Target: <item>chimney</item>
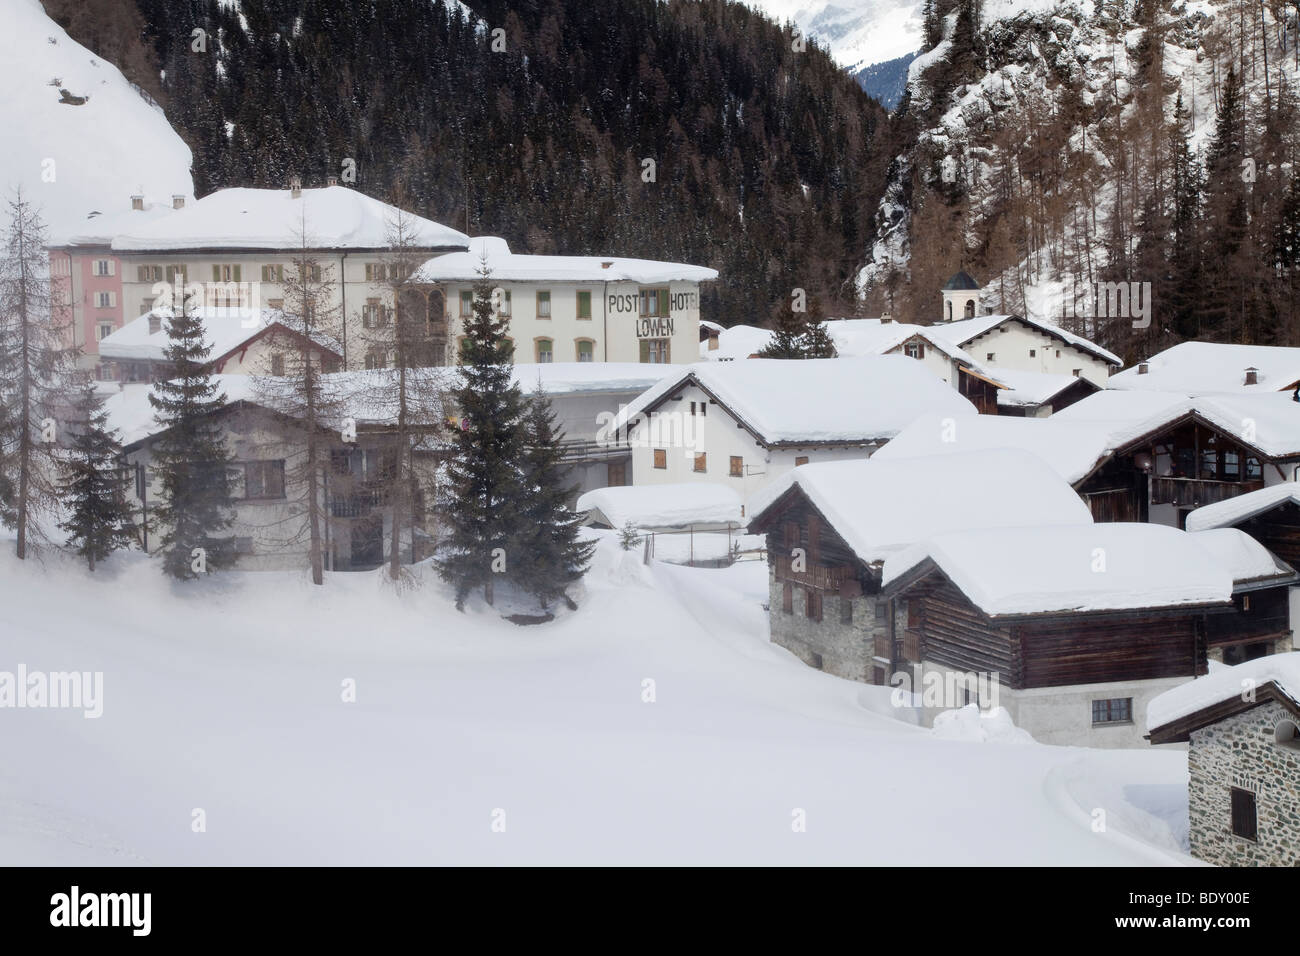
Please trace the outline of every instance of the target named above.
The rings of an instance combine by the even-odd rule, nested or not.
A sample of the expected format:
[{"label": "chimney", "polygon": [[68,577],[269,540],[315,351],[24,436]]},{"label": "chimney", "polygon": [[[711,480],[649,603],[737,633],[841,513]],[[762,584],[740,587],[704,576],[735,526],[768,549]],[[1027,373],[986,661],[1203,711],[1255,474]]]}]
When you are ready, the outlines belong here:
[{"label": "chimney", "polygon": [[711,351],[719,349],[719,334],[716,330],[710,329],[708,333],[708,343],[707,350]]},{"label": "chimney", "polygon": [[883,312],[880,316],[879,320],[882,325],[892,323],[892,317],[891,313],[887,312]]},{"label": "chimney", "polygon": [[1258,385],[1258,369],[1254,367],[1248,367],[1245,371],[1244,385]]},{"label": "chimney", "polygon": [[330,175],[332,176],[328,176],[326,181],[328,187],[334,187],[338,185],[338,181],[336,176]]},{"label": "chimney", "polygon": [[1149,365],[1146,361],[1139,364],[1137,374],[1141,375],[1145,375],[1149,373]]},{"label": "chimney", "polygon": [[601,266],[602,269],[608,269],[613,266],[613,261],[602,261]]},{"label": "chimney", "polygon": [[295,176],[290,179],[289,184],[292,198],[297,199],[301,197],[301,179]]},{"label": "chimney", "polygon": [[132,210],[144,210],[144,196],[139,194],[131,195],[131,206]]},{"label": "chimney", "polygon": [[180,209],[184,207],[185,203],[185,196],[180,194],[174,194],[172,197],[172,209]]}]

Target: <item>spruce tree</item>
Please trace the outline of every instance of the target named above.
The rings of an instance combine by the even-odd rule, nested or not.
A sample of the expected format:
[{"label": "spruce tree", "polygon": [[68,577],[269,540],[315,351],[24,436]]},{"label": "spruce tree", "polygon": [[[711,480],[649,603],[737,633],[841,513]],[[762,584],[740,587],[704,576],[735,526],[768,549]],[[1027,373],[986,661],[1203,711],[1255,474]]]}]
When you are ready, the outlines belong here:
[{"label": "spruce tree", "polygon": [[774,331],[766,346],[755,354],[760,358],[783,359],[795,359],[803,357],[801,339],[804,329],[804,322],[801,314],[794,311],[792,305],[785,305],[779,310]]},{"label": "spruce tree", "polygon": [[525,420],[525,446],[522,471],[524,500],[521,508],[522,538],[515,563],[510,570],[510,579],[523,590],[537,598],[544,611],[553,600],[562,599],[571,609],[577,607],[567,593],[568,586],[581,579],[589,563],[595,542],[580,541],[581,517],[567,507],[566,502],[576,491],[576,487],[566,483],[564,467],[561,463],[563,434],[556,426],[556,418],[551,402],[539,382],[539,387],[530,400]]},{"label": "spruce tree", "polygon": [[163,378],[154,383],[149,399],[161,432],[152,450],[152,465],[160,485],[160,498],[155,513],[159,525],[164,574],[183,580],[198,576],[200,569],[217,570],[234,563],[233,542],[220,534],[233,524],[234,461],[214,415],[226,405],[226,398],[211,375],[210,346],[205,342],[202,320],[194,313],[190,297],[183,288],[174,295],[172,314],[167,323],[168,343],[163,354],[168,367]]},{"label": "spruce tree", "polygon": [[834,358],[838,353],[826,328],[822,308],[819,300],[815,296],[809,304],[809,310],[806,315],[805,327],[799,341],[799,345],[802,358]]},{"label": "spruce tree", "polygon": [[90,571],[115,550],[129,547],[136,538],[136,526],[127,495],[128,476],[117,465],[122,451],[117,432],[110,428],[102,399],[96,392],[92,382],[86,381],[73,408],[73,427],[69,450],[61,463],[63,474],[62,493],[70,514],[59,526],[68,533],[67,545],[86,560]]},{"label": "spruce tree", "polygon": [[454,450],[446,469],[444,499],[447,536],[436,566],[441,577],[455,586],[457,608],[463,610],[465,599],[474,588],[482,587],[486,602],[493,604],[495,578],[522,558],[516,549],[522,541],[520,510],[524,498],[520,467],[523,456],[525,398],[513,378],[513,345],[507,336],[509,319],[493,310],[491,276],[484,260],[473,288],[473,311],[461,338],[459,380],[451,395],[464,420],[454,436]]}]

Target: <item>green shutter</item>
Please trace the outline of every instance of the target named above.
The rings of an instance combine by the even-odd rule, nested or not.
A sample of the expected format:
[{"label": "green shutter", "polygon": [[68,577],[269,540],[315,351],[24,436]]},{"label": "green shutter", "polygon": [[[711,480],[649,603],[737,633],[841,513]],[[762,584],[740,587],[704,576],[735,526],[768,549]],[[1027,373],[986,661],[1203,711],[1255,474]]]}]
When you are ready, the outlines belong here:
[{"label": "green shutter", "polygon": [[658,315],[665,316],[669,315],[669,291],[667,288],[658,290]]},{"label": "green shutter", "polygon": [[212,277],[214,282],[221,282],[220,269],[220,265],[212,265]]},{"label": "green shutter", "polygon": [[591,319],[591,291],[579,291],[577,294],[577,317],[581,319]]},{"label": "green shutter", "polygon": [[242,282],[241,275],[241,265],[237,264],[233,266],[233,281],[238,282]]},{"label": "green shutter", "polygon": [[650,348],[649,341],[644,339],[639,342],[640,352],[640,363],[650,363]]}]

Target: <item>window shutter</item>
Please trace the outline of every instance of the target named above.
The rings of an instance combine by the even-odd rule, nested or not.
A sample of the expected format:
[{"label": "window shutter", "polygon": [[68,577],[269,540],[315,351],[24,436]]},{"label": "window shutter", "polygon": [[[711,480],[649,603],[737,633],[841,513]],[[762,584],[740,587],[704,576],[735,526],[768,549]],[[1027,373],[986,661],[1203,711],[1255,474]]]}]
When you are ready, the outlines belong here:
[{"label": "window shutter", "polygon": [[221,267],[218,265],[212,265],[212,278],[215,283],[221,281]]},{"label": "window shutter", "polygon": [[650,361],[650,346],[648,340],[642,340],[639,342],[640,358],[640,362],[647,363]]},{"label": "window shutter", "polygon": [[669,315],[669,291],[667,288],[658,290],[658,315],[665,316]]},{"label": "window shutter", "polygon": [[108,294],[108,301],[109,307],[116,307],[116,292],[111,290]]}]

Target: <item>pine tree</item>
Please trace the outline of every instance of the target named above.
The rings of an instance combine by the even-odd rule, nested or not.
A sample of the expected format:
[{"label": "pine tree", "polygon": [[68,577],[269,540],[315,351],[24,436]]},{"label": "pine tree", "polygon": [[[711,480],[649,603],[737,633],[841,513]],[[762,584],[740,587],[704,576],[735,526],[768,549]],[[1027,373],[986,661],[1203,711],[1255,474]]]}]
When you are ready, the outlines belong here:
[{"label": "pine tree", "polygon": [[70,514],[59,527],[68,533],[67,545],[86,560],[90,571],[115,550],[129,547],[136,539],[136,526],[127,495],[128,476],[117,466],[122,451],[117,432],[108,426],[109,417],[92,382],[86,381],[73,410],[75,424],[68,452],[61,463],[63,472],[62,493]]},{"label": "pine tree", "polygon": [[9,221],[0,262],[0,405],[4,410],[0,414],[0,520],[17,528],[16,555],[21,560],[47,539],[41,518],[53,516],[58,504],[56,418],[67,406],[77,350],[69,344],[73,334],[52,307],[44,224],[38,211],[19,191],[9,203]]},{"label": "pine tree", "polygon": [[520,513],[523,537],[517,550],[519,556],[510,569],[510,579],[523,590],[537,598],[544,611],[553,600],[562,599],[571,609],[577,607],[566,592],[568,587],[584,575],[595,543],[579,541],[582,518],[565,505],[577,489],[565,482],[565,470],[561,464],[563,433],[557,429],[553,407],[540,382],[530,401],[524,422],[525,440],[522,473],[524,499]]},{"label": "pine tree", "polygon": [[803,350],[801,340],[804,330],[804,323],[802,315],[795,311],[792,304],[786,304],[780,308],[776,320],[776,325],[766,346],[756,353],[758,358],[779,359],[795,359],[803,357]]},{"label": "pine tree", "polygon": [[203,570],[218,570],[234,563],[233,541],[218,534],[233,525],[234,461],[214,415],[226,405],[226,397],[212,377],[209,359],[211,346],[205,342],[202,321],[195,313],[188,290],[180,289],[174,294],[172,313],[167,322],[166,371],[163,378],[155,382],[149,396],[161,433],[152,449],[152,465],[160,486],[159,503],[155,512],[159,525],[164,574],[181,580],[195,578]]},{"label": "pine tree", "polygon": [[799,341],[801,357],[810,359],[819,358],[834,358],[837,354],[836,348],[826,328],[823,311],[819,300],[815,297],[810,301],[804,330]]},{"label": "pine tree", "polygon": [[512,374],[513,343],[508,339],[508,318],[494,311],[489,269],[483,260],[473,290],[473,314],[465,328],[460,347],[460,380],[451,394],[464,419],[454,438],[455,449],[446,469],[444,512],[448,531],[443,550],[436,563],[440,576],[455,586],[457,609],[463,609],[466,596],[480,586],[488,604],[494,603],[494,578],[522,557],[509,552],[522,540],[520,510],[524,497],[520,466],[523,456],[525,399]]},{"label": "pine tree", "polygon": [[625,551],[629,551],[643,540],[638,528],[629,519],[618,532],[618,537],[621,548]]}]

